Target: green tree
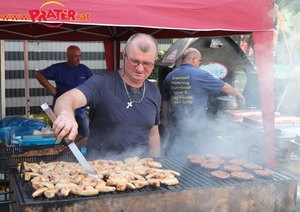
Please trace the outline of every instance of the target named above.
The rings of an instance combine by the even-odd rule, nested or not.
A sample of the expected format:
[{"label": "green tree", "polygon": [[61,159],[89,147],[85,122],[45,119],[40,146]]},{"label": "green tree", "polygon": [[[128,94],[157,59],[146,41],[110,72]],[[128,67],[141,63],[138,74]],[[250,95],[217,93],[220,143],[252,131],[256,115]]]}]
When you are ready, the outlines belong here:
[{"label": "green tree", "polygon": [[[153,79],[158,81],[158,74],[159,68],[156,66],[155,66],[150,76],[149,75],[149,79]],[[158,60],[160,60],[164,55],[167,50],[159,50],[158,55]]]},{"label": "green tree", "polygon": [[281,12],[284,19],[287,20],[291,19],[294,16],[300,11],[300,1],[298,0],[275,0],[275,4],[279,6],[278,7],[280,11]]}]

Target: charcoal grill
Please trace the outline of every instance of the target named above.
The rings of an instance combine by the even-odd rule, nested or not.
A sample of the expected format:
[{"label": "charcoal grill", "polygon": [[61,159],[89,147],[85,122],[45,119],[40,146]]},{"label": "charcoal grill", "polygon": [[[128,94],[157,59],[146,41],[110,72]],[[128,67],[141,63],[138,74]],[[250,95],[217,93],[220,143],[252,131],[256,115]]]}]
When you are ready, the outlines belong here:
[{"label": "charcoal grill", "polygon": [[11,199],[16,200],[16,203],[12,205],[14,211],[46,211],[50,212],[59,211],[81,211],[120,211],[124,212],[129,211],[201,211],[228,211],[232,212],[249,211],[291,211],[296,205],[297,179],[284,173],[274,170],[274,176],[270,178],[255,178],[250,181],[244,181],[232,179],[220,180],[209,175],[210,171],[201,169],[199,166],[190,163],[188,159],[184,158],[162,157],[154,160],[161,162],[164,169],[171,169],[180,172],[179,184],[174,186],[162,186],[158,188],[150,186],[135,190],[126,190],[122,192],[115,191],[108,193],[102,193],[96,196],[87,197],[83,197],[76,195],[72,195],[65,197],[58,195],[53,199],[48,199],[43,196],[33,199],[31,196],[34,190],[29,182],[23,183],[15,167],[12,167],[10,171],[11,183]]}]

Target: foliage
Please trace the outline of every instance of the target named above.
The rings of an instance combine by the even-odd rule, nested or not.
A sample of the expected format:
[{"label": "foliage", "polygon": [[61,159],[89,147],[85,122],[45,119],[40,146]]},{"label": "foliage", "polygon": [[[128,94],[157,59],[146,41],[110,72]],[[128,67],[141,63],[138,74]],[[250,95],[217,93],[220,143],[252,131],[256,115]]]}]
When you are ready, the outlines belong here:
[{"label": "foliage", "polygon": [[35,119],[37,119],[42,118],[44,123],[47,125],[48,125],[52,126],[52,122],[45,112],[43,111],[39,112],[41,113],[36,114],[32,114],[31,113],[30,118]]},{"label": "foliage", "polygon": [[[149,75],[149,79],[153,79],[158,81],[158,74],[159,68],[156,66],[155,66],[150,76]],[[163,57],[167,50],[159,50],[158,55],[158,59],[157,61],[161,59]]]},{"label": "foliage", "polygon": [[[289,20],[297,14],[300,10],[300,5],[299,0],[275,0],[275,4],[277,5],[280,12],[284,20],[287,21]],[[274,16],[275,26],[277,23],[277,15]]]}]

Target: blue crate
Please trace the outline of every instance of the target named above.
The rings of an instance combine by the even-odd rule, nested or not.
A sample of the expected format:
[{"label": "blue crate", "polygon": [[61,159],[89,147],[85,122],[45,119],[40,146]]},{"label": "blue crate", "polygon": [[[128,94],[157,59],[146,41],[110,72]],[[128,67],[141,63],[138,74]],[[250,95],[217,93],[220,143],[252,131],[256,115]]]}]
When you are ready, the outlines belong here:
[{"label": "blue crate", "polygon": [[21,138],[19,141],[19,145],[22,146],[41,145],[48,145],[55,144],[57,139],[55,138],[57,137],[41,136],[31,136],[29,137]]},{"label": "blue crate", "polygon": [[10,142],[12,138],[10,137],[13,135],[9,135],[8,140],[6,141],[5,134],[5,132],[13,130],[15,131],[15,136],[32,135],[34,131],[34,127],[24,126],[11,126],[7,127],[0,127],[0,138],[2,141],[6,143],[6,142]]}]

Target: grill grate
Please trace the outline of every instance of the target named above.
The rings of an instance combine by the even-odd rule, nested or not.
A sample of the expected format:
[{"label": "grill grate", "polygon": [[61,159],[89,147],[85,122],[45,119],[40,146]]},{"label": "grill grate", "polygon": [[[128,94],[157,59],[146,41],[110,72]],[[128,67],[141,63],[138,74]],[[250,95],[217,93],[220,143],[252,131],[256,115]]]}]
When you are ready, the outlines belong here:
[{"label": "grill grate", "polygon": [[76,195],[71,194],[67,197],[63,197],[59,195],[52,199],[47,199],[46,197],[42,196],[35,198],[35,199],[31,196],[34,191],[33,186],[32,188],[31,183],[25,182],[23,187],[18,171],[14,168],[11,168],[11,180],[14,185],[17,194],[20,201],[20,204],[24,205],[29,204],[33,205],[40,204],[50,204],[54,202],[66,202],[88,199],[106,198],[110,197],[136,195],[163,192],[172,192],[185,190],[199,188],[212,188],[230,186],[235,186],[245,184],[263,183],[267,183],[273,181],[278,181],[295,180],[295,178],[289,175],[281,173],[275,170],[273,177],[269,178],[260,178],[256,177],[252,180],[246,181],[231,179],[220,180],[215,178],[210,175],[210,171],[201,169],[199,166],[190,163],[187,158],[178,158],[165,157],[161,158],[156,158],[155,161],[161,162],[163,166],[163,169],[169,169],[180,172],[182,176],[178,177],[179,184],[174,186],[166,186],[162,185],[158,188],[150,186],[147,186],[143,188],[134,190],[126,190],[121,192],[117,191],[106,193],[101,193],[97,196],[83,197]]},{"label": "grill grate", "polygon": [[254,177],[254,179],[249,181],[243,180],[239,180],[231,178],[223,180],[214,178],[210,175],[210,171],[205,169],[200,168],[198,165],[190,164],[189,160],[185,158],[161,158],[160,161],[163,165],[164,169],[173,169],[181,173],[179,180],[180,184],[176,186],[182,186],[182,189],[191,188],[207,188],[225,186],[234,186],[242,184],[253,183],[262,183],[272,181],[289,180],[296,179],[293,177],[279,172],[274,170],[273,169],[274,173],[273,177],[268,178]]}]

